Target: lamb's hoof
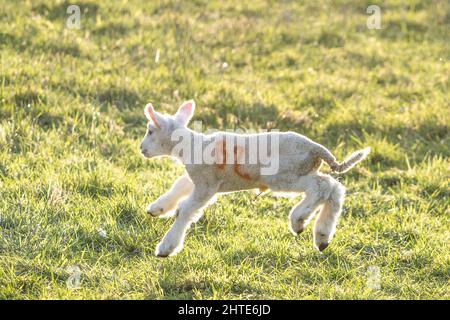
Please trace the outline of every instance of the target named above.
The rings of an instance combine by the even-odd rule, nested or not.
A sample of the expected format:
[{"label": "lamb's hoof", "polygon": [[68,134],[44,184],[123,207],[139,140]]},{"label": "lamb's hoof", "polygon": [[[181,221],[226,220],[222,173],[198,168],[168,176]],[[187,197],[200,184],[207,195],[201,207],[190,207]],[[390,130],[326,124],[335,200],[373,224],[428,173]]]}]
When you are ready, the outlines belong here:
[{"label": "lamb's hoof", "polygon": [[157,217],[163,214],[164,212],[164,208],[158,207],[155,205],[152,204],[148,207],[147,212],[147,213],[151,215],[153,217]]},{"label": "lamb's hoof", "polygon": [[327,248],[329,244],[330,243],[322,243],[318,245],[318,248],[320,252],[321,252]]},{"label": "lamb's hoof", "polygon": [[157,212],[151,211],[147,211],[147,213],[151,215],[153,217],[157,217],[163,214],[163,209],[161,209]]},{"label": "lamb's hoof", "polygon": [[298,235],[302,233],[305,229],[305,224],[304,220],[298,220],[295,224],[291,224],[290,228],[291,230],[294,235]]},{"label": "lamb's hoof", "polygon": [[157,253],[155,253],[155,256],[159,258],[165,258],[169,256],[169,254]]},{"label": "lamb's hoof", "polygon": [[296,236],[296,235],[300,235],[304,230],[304,228],[300,228],[296,229],[291,228],[292,233]]},{"label": "lamb's hoof", "polygon": [[161,242],[161,243],[157,245],[157,247],[155,251],[155,256],[162,258],[166,258],[166,257],[174,255],[180,250],[181,250],[181,247],[171,244],[167,244],[163,242]]},{"label": "lamb's hoof", "polygon": [[167,250],[169,251],[160,250],[158,247],[157,250],[155,252],[155,256],[160,258],[164,258],[169,257],[172,253],[172,251]]}]

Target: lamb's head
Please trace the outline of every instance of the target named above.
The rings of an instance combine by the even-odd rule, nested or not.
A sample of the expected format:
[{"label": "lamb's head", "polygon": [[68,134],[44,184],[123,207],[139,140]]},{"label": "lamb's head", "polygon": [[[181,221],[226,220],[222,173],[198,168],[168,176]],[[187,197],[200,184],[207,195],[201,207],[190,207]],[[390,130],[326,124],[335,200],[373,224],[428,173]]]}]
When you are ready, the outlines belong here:
[{"label": "lamb's head", "polygon": [[172,141],[172,135],[174,131],[182,129],[186,127],[193,115],[195,107],[195,103],[192,99],[182,104],[175,115],[166,115],[156,112],[150,103],[145,106],[144,111],[145,115],[149,121],[147,127],[147,131],[141,144],[140,148],[141,152],[145,157],[150,158],[157,156],[171,155],[172,150],[176,141]]}]

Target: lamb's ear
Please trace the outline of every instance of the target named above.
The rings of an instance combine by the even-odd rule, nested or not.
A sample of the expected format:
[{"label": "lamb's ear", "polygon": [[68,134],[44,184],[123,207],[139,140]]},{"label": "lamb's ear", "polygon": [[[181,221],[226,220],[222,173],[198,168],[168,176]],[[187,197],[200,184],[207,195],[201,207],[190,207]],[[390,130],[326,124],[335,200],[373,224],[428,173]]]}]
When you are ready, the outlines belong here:
[{"label": "lamb's ear", "polygon": [[163,125],[164,120],[160,114],[154,110],[154,109],[151,103],[149,103],[145,106],[144,111],[144,113],[148,120],[154,123],[154,124],[157,128],[161,128],[162,123]]},{"label": "lamb's ear", "polygon": [[191,100],[184,102],[179,108],[175,116],[176,120],[183,125],[187,125],[191,119],[194,113],[195,108],[195,104],[194,100]]}]

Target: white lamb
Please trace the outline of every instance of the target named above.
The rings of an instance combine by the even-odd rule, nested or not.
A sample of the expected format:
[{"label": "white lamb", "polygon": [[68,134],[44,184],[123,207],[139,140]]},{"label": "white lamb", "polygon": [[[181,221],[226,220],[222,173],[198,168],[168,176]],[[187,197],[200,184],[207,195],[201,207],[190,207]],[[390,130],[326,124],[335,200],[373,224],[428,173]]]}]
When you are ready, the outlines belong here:
[{"label": "white lamb", "polygon": [[[143,109],[149,121],[148,130],[141,144],[141,153],[148,158],[159,156],[171,156],[177,158],[184,164],[187,174],[177,179],[169,191],[150,204],[147,210],[152,216],[168,216],[175,212],[175,221],[173,225],[158,245],[155,254],[160,257],[174,255],[182,249],[185,236],[190,225],[201,217],[203,208],[213,202],[216,194],[251,189],[270,190],[276,192],[304,193],[304,198],[289,213],[290,229],[294,234],[299,234],[312,219],[314,212],[320,210],[314,225],[314,246],[321,251],[327,247],[334,234],[344,199],[345,189],[342,184],[329,175],[318,172],[323,159],[334,172],[341,173],[346,172],[369,154],[370,147],[351,154],[343,163],[338,163],[329,150],[304,136],[293,132],[273,132],[249,135],[242,135],[226,132],[220,132],[207,135],[190,130],[187,126],[194,112],[195,102],[191,100],[182,104],[174,116],[157,113],[150,103]],[[271,141],[271,154],[264,159],[260,157],[253,162],[248,160],[255,154],[254,144],[257,139],[261,145],[261,141]],[[208,149],[213,160],[200,157],[200,162],[191,159]],[[192,143],[198,147],[179,149],[181,140]],[[276,164],[275,170],[269,170],[272,163]]]}]

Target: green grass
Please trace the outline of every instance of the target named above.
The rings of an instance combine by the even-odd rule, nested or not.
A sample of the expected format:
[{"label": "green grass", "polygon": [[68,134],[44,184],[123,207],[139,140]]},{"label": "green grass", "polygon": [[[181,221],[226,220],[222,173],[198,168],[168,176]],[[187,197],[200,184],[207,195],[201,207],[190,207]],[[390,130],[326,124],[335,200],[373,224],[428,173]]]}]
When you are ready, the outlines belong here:
[{"label": "green grass", "polygon": [[[450,7],[447,1],[384,1],[380,4],[382,30],[368,30],[366,8],[374,3],[354,0],[324,1],[213,1],[162,1],[100,2],[76,0],[82,11],[80,31],[65,28],[67,2],[1,0],[0,25],[0,299],[132,298],[138,299],[209,298],[350,299],[450,299],[450,223],[449,214],[450,142],[449,45]],[[152,254],[172,220],[152,219],[145,213],[144,207],[166,190],[183,170],[170,161],[145,161],[137,149],[147,126],[142,109],[149,100],[160,110],[173,113],[181,102],[192,97],[198,102],[195,120],[202,120],[207,128],[266,129],[294,130],[326,145],[339,159],[364,145],[374,148],[370,158],[340,178],[349,192],[334,241],[322,255],[313,249],[311,228],[296,238],[287,229],[287,215],[296,200],[262,196],[256,199],[250,191],[221,197],[189,233],[183,252],[173,258],[159,259]],[[69,267],[75,265],[81,269],[80,289],[68,289]],[[367,287],[368,269],[372,265],[380,269],[381,289]],[[98,234],[100,228],[106,232],[106,238]],[[159,49],[160,59],[154,62]]]}]

